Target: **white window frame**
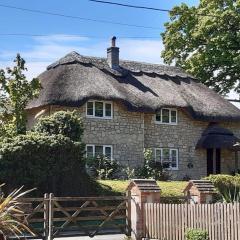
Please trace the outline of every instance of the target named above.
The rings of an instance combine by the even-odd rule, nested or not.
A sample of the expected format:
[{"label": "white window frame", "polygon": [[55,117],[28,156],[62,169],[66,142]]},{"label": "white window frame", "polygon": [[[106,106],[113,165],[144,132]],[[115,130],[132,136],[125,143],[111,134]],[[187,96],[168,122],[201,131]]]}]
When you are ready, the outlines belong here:
[{"label": "white window frame", "polygon": [[[113,117],[113,103],[112,101],[108,101],[94,100],[90,100],[86,102],[86,117],[89,118],[105,119],[112,119]],[[95,104],[96,102],[100,102],[103,103],[103,117],[95,116]],[[89,102],[93,103],[93,115],[88,115],[88,104]],[[110,104],[111,106],[111,116],[106,116],[106,104]]]},{"label": "white window frame", "polygon": [[[177,125],[178,123],[178,112],[176,108],[163,108],[157,113],[155,115],[155,123],[157,124],[172,125]],[[169,118],[170,117],[169,121],[170,119],[169,123],[162,122],[162,111],[165,110],[169,110],[170,114]],[[176,112],[176,122],[172,122],[171,119],[171,112],[174,111]],[[156,120],[156,117],[158,113],[160,113],[161,120],[159,121]]]},{"label": "white window frame", "polygon": [[113,146],[112,145],[108,145],[94,144],[86,144],[86,158],[87,156],[87,147],[93,147],[93,157],[95,157],[95,147],[98,146],[102,146],[103,148],[103,154],[105,157],[105,151],[106,147],[112,148],[111,149],[111,156],[110,160],[113,160]]},{"label": "white window frame", "polygon": [[166,148],[168,147],[164,148],[165,147],[161,148],[155,148],[154,151],[154,156],[156,163],[157,161],[157,151],[161,151],[161,165],[162,163],[163,155],[163,151],[164,149],[168,149],[170,152],[170,160],[171,158],[171,154],[172,150],[176,151],[176,167],[170,167],[166,169],[169,170],[179,170],[179,149],[175,148]]}]

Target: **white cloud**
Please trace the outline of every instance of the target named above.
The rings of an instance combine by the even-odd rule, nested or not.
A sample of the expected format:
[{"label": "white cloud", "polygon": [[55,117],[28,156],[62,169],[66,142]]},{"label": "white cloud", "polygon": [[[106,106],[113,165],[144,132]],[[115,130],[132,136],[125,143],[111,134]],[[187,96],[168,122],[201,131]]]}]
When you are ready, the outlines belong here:
[{"label": "white cloud", "polygon": [[[108,46],[109,48],[110,41],[101,41],[94,44],[95,40],[83,37],[76,36],[58,35],[48,35],[50,36],[34,37],[33,40],[35,41],[29,50],[19,51],[22,57],[26,60],[27,64],[28,72],[25,74],[30,78],[35,77],[45,70],[48,65],[55,61],[64,56],[68,53],[72,51],[76,51],[81,54],[85,55],[102,57],[106,57],[106,50]],[[155,63],[162,63],[162,59],[160,57],[161,50],[164,48],[160,40],[151,40],[129,39],[121,39],[116,43],[120,48],[120,58],[124,59],[131,60]],[[16,51],[9,51],[5,50],[0,52],[0,58],[10,60],[14,59],[16,55]],[[1,68],[9,66],[10,62],[0,62],[1,66],[0,67]]]},{"label": "white cloud", "polygon": [[39,36],[32,38],[35,40],[39,42],[67,42],[82,41],[86,41],[90,39],[88,37],[73,35],[57,34],[52,34],[54,35]]}]

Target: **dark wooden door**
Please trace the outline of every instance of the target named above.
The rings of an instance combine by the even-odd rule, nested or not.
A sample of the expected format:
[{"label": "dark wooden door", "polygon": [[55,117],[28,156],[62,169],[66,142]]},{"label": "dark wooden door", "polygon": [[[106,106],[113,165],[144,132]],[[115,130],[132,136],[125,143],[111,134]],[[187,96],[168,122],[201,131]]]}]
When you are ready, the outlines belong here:
[{"label": "dark wooden door", "polygon": [[217,148],[219,149],[216,149],[216,174],[220,174],[221,172],[221,149]]},{"label": "dark wooden door", "polygon": [[220,174],[221,172],[221,149],[217,148],[218,149],[214,149],[210,148],[212,149],[207,149],[207,175],[214,174]]},{"label": "dark wooden door", "polygon": [[211,148],[212,149],[207,149],[207,175],[213,174],[214,169],[213,168],[213,149]]}]

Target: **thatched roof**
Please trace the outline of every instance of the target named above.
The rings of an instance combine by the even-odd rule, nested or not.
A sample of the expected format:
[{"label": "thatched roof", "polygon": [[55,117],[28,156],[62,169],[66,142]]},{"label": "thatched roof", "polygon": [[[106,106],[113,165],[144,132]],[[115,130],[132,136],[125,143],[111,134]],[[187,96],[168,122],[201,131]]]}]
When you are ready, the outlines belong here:
[{"label": "thatched roof", "polygon": [[39,98],[29,103],[28,109],[46,105],[79,106],[84,103],[89,99],[121,100],[130,110],[149,112],[154,112],[163,107],[176,107],[184,109],[195,119],[210,121],[221,121],[227,120],[240,121],[240,110],[214,92],[180,69],[175,67],[130,61],[120,61],[120,67],[117,71],[110,68],[105,58],[88,57],[82,56],[74,51],[48,67],[46,71],[39,76],[43,88],[40,94]]},{"label": "thatched roof", "polygon": [[216,124],[212,124],[214,125],[211,125],[203,132],[201,137],[198,142],[196,146],[196,148],[219,148],[234,149],[234,145],[238,142],[240,141],[231,131],[220,126]]}]

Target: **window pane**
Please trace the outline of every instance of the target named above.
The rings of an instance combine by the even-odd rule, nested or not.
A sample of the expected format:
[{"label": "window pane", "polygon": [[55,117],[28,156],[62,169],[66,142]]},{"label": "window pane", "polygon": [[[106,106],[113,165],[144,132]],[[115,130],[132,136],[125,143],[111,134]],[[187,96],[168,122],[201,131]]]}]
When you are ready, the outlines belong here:
[{"label": "window pane", "polygon": [[164,168],[169,168],[170,166],[170,153],[169,149],[163,149],[162,152],[162,163]]},{"label": "window pane", "polygon": [[111,104],[106,103],[105,106],[105,116],[107,117],[111,117],[112,115],[112,113]]},{"label": "window pane", "polygon": [[93,146],[87,146],[87,157],[91,158],[92,156],[93,158]]},{"label": "window pane", "polygon": [[95,156],[98,157],[99,155],[99,157],[103,156],[103,146],[95,146]]},{"label": "window pane", "polygon": [[156,149],[155,161],[157,161],[161,162],[161,150],[160,149]]},{"label": "window pane", "polygon": [[109,159],[111,159],[112,151],[111,147],[105,147],[105,156]]},{"label": "window pane", "polygon": [[158,113],[156,115],[156,120],[157,122],[161,122],[161,115],[162,114]]},{"label": "window pane", "polygon": [[173,149],[172,148],[171,153],[172,167],[175,168],[177,167],[177,150]]},{"label": "window pane", "polygon": [[176,123],[177,121],[177,112],[174,110],[172,110],[171,113],[171,121],[172,123]]},{"label": "window pane", "polygon": [[169,110],[167,109],[162,109],[162,122],[165,123],[169,123]]},{"label": "window pane", "polygon": [[87,102],[87,115],[93,116],[93,102]]},{"label": "window pane", "polygon": [[95,102],[95,116],[98,117],[103,117],[103,102]]}]

